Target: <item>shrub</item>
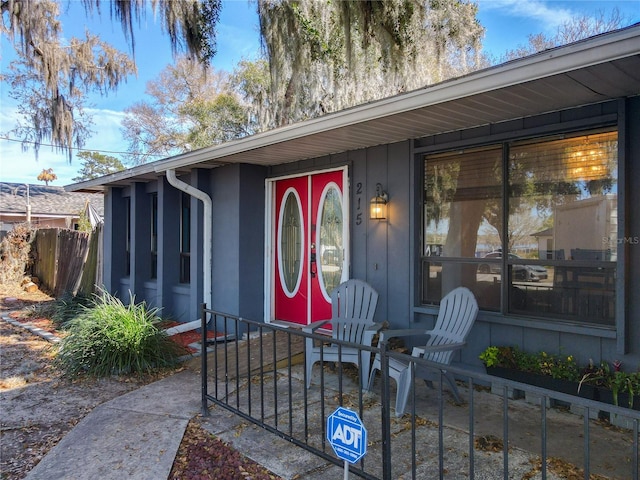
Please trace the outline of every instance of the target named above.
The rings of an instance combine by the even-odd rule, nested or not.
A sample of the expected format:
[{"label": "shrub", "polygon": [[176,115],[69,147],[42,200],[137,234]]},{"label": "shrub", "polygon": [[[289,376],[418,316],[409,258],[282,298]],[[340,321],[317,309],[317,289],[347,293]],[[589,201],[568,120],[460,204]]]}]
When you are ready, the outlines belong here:
[{"label": "shrub", "polygon": [[67,323],[83,314],[88,307],[92,307],[94,304],[95,297],[81,294],[77,295],[74,295],[70,293],[66,293],[53,303],[51,315],[51,319],[55,326],[66,330]]},{"label": "shrub", "polygon": [[67,323],[67,336],[61,341],[57,359],[59,365],[69,374],[86,373],[90,375],[101,377],[112,375],[148,373],[156,369],[172,367],[176,365],[180,356],[186,353],[185,349],[170,339],[157,325],[161,320],[158,314],[158,309],[149,309],[145,303],[135,304],[133,295],[129,305],[125,306],[121,301],[105,292],[95,296],[93,306],[85,308],[81,314]]}]

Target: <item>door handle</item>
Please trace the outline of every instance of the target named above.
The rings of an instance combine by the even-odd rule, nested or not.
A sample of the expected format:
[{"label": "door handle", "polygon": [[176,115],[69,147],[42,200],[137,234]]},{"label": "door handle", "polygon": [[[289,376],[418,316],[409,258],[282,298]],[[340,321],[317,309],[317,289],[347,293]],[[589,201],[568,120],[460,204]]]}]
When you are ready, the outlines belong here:
[{"label": "door handle", "polygon": [[316,255],[317,254],[313,253],[311,255],[311,270],[310,268],[311,276],[314,277],[315,277],[317,272]]}]

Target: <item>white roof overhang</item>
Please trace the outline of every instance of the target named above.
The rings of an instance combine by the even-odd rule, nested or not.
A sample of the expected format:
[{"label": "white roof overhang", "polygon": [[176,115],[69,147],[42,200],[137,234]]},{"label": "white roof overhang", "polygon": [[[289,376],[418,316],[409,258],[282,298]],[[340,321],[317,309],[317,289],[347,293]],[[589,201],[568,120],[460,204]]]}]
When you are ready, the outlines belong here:
[{"label": "white roof overhang", "polygon": [[195,168],[211,168],[230,163],[248,163],[268,166],[291,162],[468,128],[619,98],[640,95],[640,23],[632,26],[506,63],[438,84],[240,139],[175,156],[88,181],[66,186],[69,191],[96,191],[110,185],[127,185],[134,181],[154,180],[169,168],[182,172]]}]

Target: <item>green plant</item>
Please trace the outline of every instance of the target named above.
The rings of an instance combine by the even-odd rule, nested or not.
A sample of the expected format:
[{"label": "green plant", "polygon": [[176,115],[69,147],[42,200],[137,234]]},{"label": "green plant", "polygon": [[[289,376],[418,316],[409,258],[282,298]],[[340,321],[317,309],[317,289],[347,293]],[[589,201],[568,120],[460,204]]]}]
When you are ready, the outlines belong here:
[{"label": "green plant", "polygon": [[540,362],[536,355],[531,353],[526,352],[514,347],[513,352],[513,362],[511,368],[515,368],[527,372],[539,374],[540,372]]},{"label": "green plant", "polygon": [[633,408],[634,401],[634,397],[640,394],[640,372],[622,372],[620,369],[621,364],[618,362],[614,362],[614,370],[612,371],[609,363],[602,361],[599,367],[595,367],[591,361],[589,365],[585,370],[579,385],[589,384],[604,388],[611,390],[613,398],[614,405],[619,405],[619,397],[620,393],[628,394],[629,398],[628,408]]},{"label": "green plant", "polygon": [[612,393],[614,405],[619,405],[619,395],[622,393],[629,394],[628,407],[632,409],[634,401],[634,396],[640,394],[640,372],[630,373],[617,370],[613,372],[610,372],[604,380],[605,387],[610,389]]},{"label": "green plant", "polygon": [[629,380],[627,384],[627,391],[629,394],[629,407],[633,409],[634,396],[640,396],[640,372],[629,373]]},{"label": "green plant", "polygon": [[572,355],[554,355],[543,351],[535,353],[525,352],[517,347],[507,346],[489,346],[481,353],[479,357],[487,367],[500,367],[519,370],[525,372],[549,376],[553,378],[579,382],[578,392],[584,384],[610,389],[613,397],[614,404],[618,405],[619,394],[624,393],[629,395],[629,408],[633,408],[634,396],[640,395],[640,371],[632,372],[621,372],[621,362],[617,361],[612,363],[613,369],[608,362],[603,361],[597,367],[591,360],[588,366],[581,369]]},{"label": "green plant", "polygon": [[63,296],[56,300],[53,304],[51,315],[51,319],[56,327],[66,329],[68,323],[79,316],[84,313],[86,309],[94,305],[94,297],[87,295],[74,295],[70,293],[65,293]]},{"label": "green plant", "polygon": [[[614,405],[619,405],[618,398],[619,400],[619,394],[628,390],[628,387],[630,379],[629,375],[623,372],[617,371],[610,376],[609,381],[609,386],[612,392],[613,397]],[[632,402],[633,395],[630,395],[630,406],[632,406],[633,400]]]},{"label": "green plant", "polygon": [[478,357],[482,360],[486,367],[518,368],[518,364],[522,362],[518,360],[520,352],[516,347],[502,346],[490,346]]},{"label": "green plant", "polygon": [[566,356],[556,355],[550,355],[545,352],[540,352],[539,357],[539,373],[550,376],[556,379],[563,379],[573,381],[580,381],[580,370],[574,357],[570,355]]},{"label": "green plant", "polygon": [[526,352],[516,347],[506,346],[489,346],[479,357],[487,367],[500,367],[520,370],[520,371],[542,375],[552,376],[552,378],[576,381],[580,380],[580,370],[573,356],[552,355],[545,352],[532,353]]},{"label": "green plant", "polygon": [[69,374],[86,373],[90,375],[101,377],[121,374],[148,373],[156,369],[176,366],[180,356],[185,353],[184,348],[171,340],[157,325],[161,320],[156,309],[149,309],[145,303],[136,304],[132,295],[130,305],[125,305],[118,299],[103,291],[95,297],[93,306],[87,308],[78,316],[67,323],[67,335],[60,343],[60,348],[56,359],[59,365]]},{"label": "green plant", "polygon": [[500,352],[499,348],[494,346],[490,346],[482,352],[479,358],[485,365],[487,367],[493,367],[500,366]]}]

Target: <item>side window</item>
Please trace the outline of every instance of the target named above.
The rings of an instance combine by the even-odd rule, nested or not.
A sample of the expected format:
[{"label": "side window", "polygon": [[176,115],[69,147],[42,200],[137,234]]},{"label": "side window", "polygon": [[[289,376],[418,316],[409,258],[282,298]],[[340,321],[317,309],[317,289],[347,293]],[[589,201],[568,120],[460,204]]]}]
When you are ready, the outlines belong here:
[{"label": "side window", "polygon": [[191,219],[191,198],[187,193],[182,193],[181,200],[180,231],[180,283],[190,283],[190,257]]},{"label": "side window", "polygon": [[151,253],[151,266],[150,277],[153,279],[157,278],[157,258],[158,236],[158,196],[156,192],[151,195],[151,243],[150,247]]},{"label": "side window", "polygon": [[131,201],[130,197],[125,197],[125,230],[126,228],[125,237],[125,263],[126,261],[125,272],[128,277],[131,273],[131,212]]}]

